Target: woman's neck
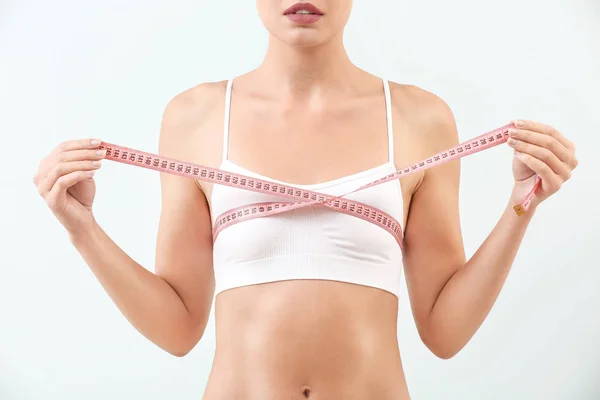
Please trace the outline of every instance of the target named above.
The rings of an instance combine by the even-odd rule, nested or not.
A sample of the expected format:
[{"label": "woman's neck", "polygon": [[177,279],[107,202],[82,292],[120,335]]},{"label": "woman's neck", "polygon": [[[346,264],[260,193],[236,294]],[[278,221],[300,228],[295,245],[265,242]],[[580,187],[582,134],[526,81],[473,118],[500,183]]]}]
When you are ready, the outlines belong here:
[{"label": "woman's neck", "polygon": [[341,37],[333,39],[321,45],[309,47],[291,46],[271,36],[268,49],[262,63],[255,72],[260,75],[269,78],[264,80],[266,84],[273,84],[273,88],[295,96],[310,95],[347,82],[358,72],[358,68],[351,62],[343,45]]}]

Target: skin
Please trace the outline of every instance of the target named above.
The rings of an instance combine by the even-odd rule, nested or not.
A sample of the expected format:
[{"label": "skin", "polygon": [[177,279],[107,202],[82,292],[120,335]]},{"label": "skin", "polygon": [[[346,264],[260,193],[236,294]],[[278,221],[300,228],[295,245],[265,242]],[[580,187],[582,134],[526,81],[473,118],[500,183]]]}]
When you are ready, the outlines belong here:
[{"label": "skin", "polygon": [[[243,287],[222,292],[215,299],[217,345],[212,369],[204,395],[204,400],[277,398],[286,399],[409,399],[397,341],[397,297],[382,290],[334,281],[296,280]],[[380,80],[350,63],[341,39],[352,5],[348,0],[312,2],[325,13],[319,22],[309,27],[297,27],[281,14],[293,1],[257,0],[259,14],[270,35],[270,44],[263,63],[256,69],[237,78],[234,83],[228,158],[239,165],[274,179],[301,184],[314,184],[362,171],[388,161],[384,99]],[[578,164],[573,143],[551,126],[525,119],[512,134],[514,186],[502,217],[470,260],[465,257],[458,214],[459,160],[402,179],[405,235],[404,268],[413,314],[422,340],[432,353],[445,360],[454,356],[468,343],[486,318],[500,292],[528,226],[540,204],[562,187]],[[121,250],[95,220],[92,207],[96,188],[93,177],[106,154],[96,152],[97,142],[88,138],[68,141],[55,148],[41,161],[33,182],[53,213],[66,229],[73,244],[121,312],[142,335],[174,356],[185,356],[202,337],[212,305],[214,290],[210,212],[212,185],[161,173],[162,203],[154,273],[146,269]],[[221,159],[225,82],[204,83],[175,96],[165,109],[160,135],[159,154],[219,168]],[[391,82],[396,168],[401,168],[458,143],[458,134],[450,108],[437,96],[418,87]],[[512,209],[530,188],[537,173],[543,180],[529,211],[519,218]],[[336,163],[329,161],[331,148],[336,148]],[[268,157],[278,151],[282,157]]]}]

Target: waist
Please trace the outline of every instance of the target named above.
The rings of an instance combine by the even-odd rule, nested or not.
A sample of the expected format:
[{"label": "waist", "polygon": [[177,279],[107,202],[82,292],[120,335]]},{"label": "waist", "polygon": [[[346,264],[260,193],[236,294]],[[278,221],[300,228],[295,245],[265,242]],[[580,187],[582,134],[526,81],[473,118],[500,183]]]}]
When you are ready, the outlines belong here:
[{"label": "waist", "polygon": [[215,305],[217,343],[213,367],[206,392],[205,400],[217,400],[223,398],[264,399],[276,398],[321,399],[329,398],[360,399],[368,398],[387,399],[408,399],[397,342],[397,297],[383,290],[347,283],[313,280],[295,280],[242,287],[219,294]]}]

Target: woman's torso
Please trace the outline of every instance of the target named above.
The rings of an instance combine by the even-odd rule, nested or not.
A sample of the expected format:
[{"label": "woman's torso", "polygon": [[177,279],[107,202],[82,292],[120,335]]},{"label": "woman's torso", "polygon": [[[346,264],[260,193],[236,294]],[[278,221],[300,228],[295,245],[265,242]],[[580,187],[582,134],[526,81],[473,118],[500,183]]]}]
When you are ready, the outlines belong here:
[{"label": "woman's torso", "polygon": [[[260,284],[242,285],[218,292],[215,302],[216,332],[216,351],[213,366],[204,396],[204,400],[239,399],[360,399],[371,398],[396,400],[409,398],[401,364],[397,341],[397,297],[389,291],[374,287],[346,283],[333,280],[295,279]],[[262,92],[253,73],[234,79],[228,130],[230,136],[223,141],[226,82],[220,82],[193,89],[188,94],[190,101],[197,103],[197,112],[185,118],[186,130],[192,134],[184,145],[191,161],[214,167],[232,169],[299,185],[309,185],[336,180],[371,170],[375,172],[389,161],[386,108],[382,84],[379,78],[360,72],[346,92],[325,94],[327,101],[308,100],[291,104]],[[393,158],[396,169],[418,160],[424,154],[418,145],[411,145],[416,132],[410,115],[410,89],[395,85],[392,91],[392,108],[394,132]],[[398,195],[399,221],[405,227],[412,194],[420,179],[418,175],[403,179]],[[220,199],[211,184],[199,182],[213,211],[220,208],[213,201]],[[244,236],[228,239],[244,247]],[[222,248],[215,259],[228,252]],[[217,287],[220,275],[216,271]]]}]

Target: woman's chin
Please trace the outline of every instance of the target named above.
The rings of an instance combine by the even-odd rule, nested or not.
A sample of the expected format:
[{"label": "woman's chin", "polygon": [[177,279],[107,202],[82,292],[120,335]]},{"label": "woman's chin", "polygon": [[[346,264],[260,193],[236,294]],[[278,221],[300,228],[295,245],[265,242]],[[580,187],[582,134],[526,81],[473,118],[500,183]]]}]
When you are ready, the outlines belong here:
[{"label": "woman's chin", "polygon": [[294,29],[290,32],[287,32],[283,35],[278,37],[278,39],[287,44],[291,46],[302,48],[309,48],[318,46],[323,44],[327,42],[330,38],[325,35],[321,32],[315,30],[305,29],[307,30],[299,29]]}]

